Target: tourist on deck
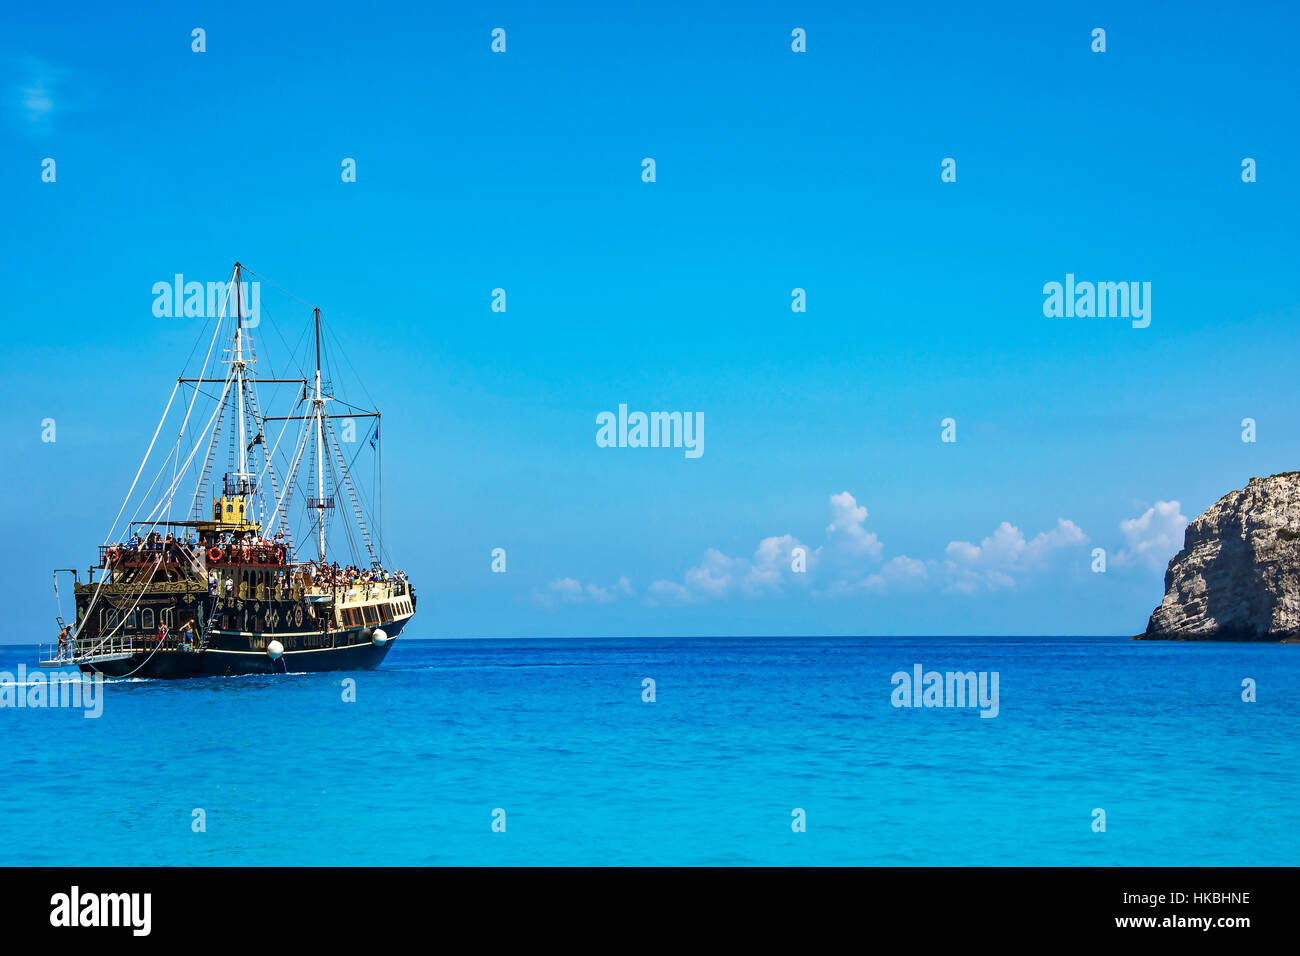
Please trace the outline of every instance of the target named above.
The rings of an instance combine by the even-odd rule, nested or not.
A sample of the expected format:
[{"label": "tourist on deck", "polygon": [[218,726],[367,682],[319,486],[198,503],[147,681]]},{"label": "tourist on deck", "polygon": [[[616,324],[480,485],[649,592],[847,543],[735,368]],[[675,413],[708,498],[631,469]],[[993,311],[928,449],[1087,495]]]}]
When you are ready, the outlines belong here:
[{"label": "tourist on deck", "polygon": [[65,625],[58,635],[58,651],[57,660],[70,659],[69,652],[69,644],[71,637],[72,627],[69,625]]}]

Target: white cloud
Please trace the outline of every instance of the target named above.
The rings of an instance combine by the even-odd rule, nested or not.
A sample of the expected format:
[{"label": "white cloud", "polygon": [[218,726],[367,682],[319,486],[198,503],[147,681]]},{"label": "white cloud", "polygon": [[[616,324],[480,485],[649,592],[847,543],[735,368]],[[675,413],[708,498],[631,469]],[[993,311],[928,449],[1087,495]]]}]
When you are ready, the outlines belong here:
[{"label": "white cloud", "polygon": [[560,599],[569,601],[580,600],[583,593],[582,584],[574,578],[563,578],[551,582],[550,589],[553,594]]},{"label": "white cloud", "polygon": [[[862,578],[880,559],[884,548],[877,535],[864,527],[868,512],[848,491],[829,496],[831,522],[826,528],[826,545],[817,548],[809,547],[790,533],[762,538],[751,557],[731,557],[714,548],[707,549],[698,565],[686,571],[681,582],[657,581],[648,591],[648,600],[657,603],[712,600],[735,595],[752,597],[783,594],[792,587],[810,588],[819,570],[834,577],[824,590],[832,592],[854,589],[863,585]],[[903,564],[888,570],[886,579],[901,582],[906,575]],[[794,567],[795,549],[802,549],[804,571],[795,572]]]},{"label": "white cloud", "polygon": [[689,591],[697,592],[706,597],[720,597],[731,587],[742,562],[738,559],[732,559],[713,547],[706,551],[700,564],[686,572],[685,583]]},{"label": "white cloud", "polygon": [[879,572],[867,576],[861,584],[867,589],[880,593],[890,590],[910,590],[923,586],[929,579],[929,571],[925,562],[919,559],[899,555],[885,563]]},{"label": "white cloud", "polygon": [[832,521],[826,528],[828,544],[841,548],[850,555],[865,556],[877,559],[882,555],[883,546],[875,533],[866,531],[864,525],[868,512],[866,506],[859,506],[855,499],[847,490],[831,496]]},{"label": "white cloud", "polygon": [[[979,543],[951,540],[940,560],[898,555],[882,562],[884,547],[878,536],[865,527],[868,511],[847,490],[828,497],[831,519],[826,528],[826,544],[813,549],[789,533],[762,538],[750,557],[733,557],[716,548],[706,549],[699,562],[677,580],[657,579],[644,590],[644,601],[653,605],[678,605],[741,597],[779,596],[801,589],[815,597],[838,597],[867,592],[877,594],[938,589],[970,593],[1014,587],[1018,577],[1046,567],[1057,552],[1088,543],[1088,536],[1071,520],[1059,519],[1054,527],[1027,539],[1017,527],[1005,521]],[[606,603],[634,593],[626,577],[610,589],[563,577],[554,581],[538,600],[545,605]],[[795,549],[803,549],[805,570],[797,573],[793,567]]]},{"label": "white cloud", "polygon": [[588,599],[595,603],[610,603],[622,597],[630,596],[634,593],[629,578],[622,575],[615,584],[609,587],[600,586],[592,583],[586,585],[585,594]]},{"label": "white cloud", "polygon": [[651,604],[678,604],[691,602],[692,597],[690,591],[679,583],[667,580],[656,580],[647,588],[646,601]]},{"label": "white cloud", "polygon": [[1076,524],[1066,519],[1058,519],[1056,527],[1049,531],[1040,533],[1027,541],[1019,528],[1005,521],[989,536],[976,545],[966,541],[951,541],[945,550],[950,589],[970,594],[985,588],[993,590],[1015,586],[1012,572],[1029,572],[1042,568],[1052,554],[1061,549],[1087,543],[1089,538]]},{"label": "white cloud", "polygon": [[1040,533],[1025,546],[1024,553],[1024,561],[1030,566],[1035,566],[1042,562],[1050,552],[1070,546],[1086,544],[1090,539],[1073,521],[1058,518],[1057,526],[1050,531]]},{"label": "white cloud", "polygon": [[796,548],[803,548],[806,569],[811,570],[817,563],[820,549],[811,549],[789,534],[767,537],[761,541],[750,562],[742,587],[748,594],[759,594],[767,592],[781,593],[784,583],[800,578],[806,572],[793,572],[794,552]]},{"label": "white cloud", "polygon": [[32,122],[37,123],[43,120],[53,112],[54,104],[50,93],[43,84],[37,86],[22,88],[22,94],[23,106]]},{"label": "white cloud", "polygon": [[13,64],[18,80],[16,87],[11,94],[18,117],[34,133],[48,133],[62,97],[58,91],[65,71],[56,65],[31,57],[25,57]]},{"label": "white cloud", "polygon": [[1181,549],[1188,520],[1181,512],[1180,501],[1158,501],[1138,517],[1121,521],[1119,526],[1128,546],[1116,556],[1116,562],[1122,566],[1139,564],[1158,570],[1163,570],[1174,555]]},{"label": "white cloud", "polygon": [[575,578],[566,577],[553,580],[544,591],[533,591],[533,602],[545,607],[552,608],[559,604],[607,604],[624,597],[632,597],[635,592],[627,576],[621,576],[613,586],[603,586],[592,583],[583,584]]},{"label": "white cloud", "polygon": [[787,585],[804,578],[806,573],[793,571],[794,549],[804,549],[805,565],[810,570],[816,563],[819,550],[809,548],[791,534],[763,538],[751,558],[730,557],[714,547],[706,550],[700,562],[685,573],[681,584],[669,581],[656,581],[650,590],[650,596],[655,602],[717,599],[737,593],[749,596],[782,593]]}]

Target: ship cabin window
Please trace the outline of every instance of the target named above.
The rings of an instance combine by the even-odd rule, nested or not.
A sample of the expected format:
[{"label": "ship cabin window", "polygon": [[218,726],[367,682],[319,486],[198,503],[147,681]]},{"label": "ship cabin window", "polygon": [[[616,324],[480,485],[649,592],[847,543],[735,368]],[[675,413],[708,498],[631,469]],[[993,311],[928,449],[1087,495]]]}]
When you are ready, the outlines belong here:
[{"label": "ship cabin window", "polygon": [[362,610],[366,624],[376,624],[380,622],[374,606],[365,605]]},{"label": "ship cabin window", "polygon": [[140,615],[140,619],[141,627],[146,631],[151,631],[155,625],[153,609],[146,608],[141,610]]},{"label": "ship cabin window", "polygon": [[345,609],[343,613],[345,625],[350,627],[359,626],[361,622],[360,612],[355,609]]},{"label": "ship cabin window", "polygon": [[383,604],[380,607],[381,622],[386,623],[391,622],[393,619],[392,607],[388,604]]}]

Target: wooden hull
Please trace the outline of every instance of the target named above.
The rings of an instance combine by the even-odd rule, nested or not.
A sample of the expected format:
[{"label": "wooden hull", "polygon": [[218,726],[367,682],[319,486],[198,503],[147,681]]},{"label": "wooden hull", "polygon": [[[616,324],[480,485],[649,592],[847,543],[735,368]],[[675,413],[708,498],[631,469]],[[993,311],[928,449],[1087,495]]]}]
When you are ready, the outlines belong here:
[{"label": "wooden hull", "polygon": [[86,674],[101,673],[107,678],[173,679],[374,669],[380,665],[407,621],[393,621],[383,628],[389,639],[382,645],[376,645],[360,633],[339,632],[337,646],[307,647],[285,651],[277,658],[272,658],[265,649],[255,649],[282,636],[261,634],[217,634],[212,636],[209,648],[202,651],[188,651],[170,648],[160,649],[150,654],[142,653],[123,660],[79,664],[80,669]]},{"label": "wooden hull", "polygon": [[[78,620],[90,613],[89,625],[78,643],[87,660],[76,663],[84,673],[100,673],[109,678],[168,679],[368,669],[377,667],[415,612],[413,590],[385,585],[371,595],[354,588],[310,596],[284,589],[258,589],[257,594],[224,596],[207,593],[206,582],[199,580],[147,586],[120,585],[96,599],[94,584],[77,586]],[[130,655],[111,660],[93,653],[102,634],[116,631],[129,640]],[[205,635],[203,650],[185,650],[177,624],[193,621],[195,635]],[[167,624],[171,635],[160,646],[153,633],[159,621]],[[374,632],[380,628],[387,637],[383,644],[373,643]],[[115,609],[124,604],[131,610],[118,617]]]}]

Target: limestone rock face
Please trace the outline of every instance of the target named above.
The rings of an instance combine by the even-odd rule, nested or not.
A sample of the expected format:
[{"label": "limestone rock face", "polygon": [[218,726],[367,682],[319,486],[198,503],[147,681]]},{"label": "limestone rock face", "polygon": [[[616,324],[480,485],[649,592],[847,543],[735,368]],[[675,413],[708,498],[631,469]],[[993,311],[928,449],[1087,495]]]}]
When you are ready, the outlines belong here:
[{"label": "limestone rock face", "polygon": [[1290,472],[1265,478],[1252,478],[1247,488],[1229,493],[1189,524],[1185,533],[1184,547],[1170,562],[1165,575],[1165,597],[1151,616],[1143,639],[1300,641],[1300,472]]}]

